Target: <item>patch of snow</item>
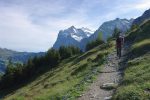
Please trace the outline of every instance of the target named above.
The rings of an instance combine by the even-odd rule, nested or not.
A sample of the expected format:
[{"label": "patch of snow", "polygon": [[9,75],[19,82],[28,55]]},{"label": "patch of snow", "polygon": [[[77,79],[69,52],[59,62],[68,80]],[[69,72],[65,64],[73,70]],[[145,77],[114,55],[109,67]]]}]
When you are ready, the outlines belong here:
[{"label": "patch of snow", "polygon": [[77,31],[74,27],[73,29],[74,33],[77,33]]},{"label": "patch of snow", "polygon": [[83,37],[75,35],[74,33],[71,37],[78,41],[79,43],[83,38]]},{"label": "patch of snow", "polygon": [[95,32],[87,28],[82,27],[81,29],[85,32],[86,32],[91,34]]},{"label": "patch of snow", "polygon": [[104,100],[111,100],[112,98],[112,96],[108,96],[110,97],[105,97]]}]

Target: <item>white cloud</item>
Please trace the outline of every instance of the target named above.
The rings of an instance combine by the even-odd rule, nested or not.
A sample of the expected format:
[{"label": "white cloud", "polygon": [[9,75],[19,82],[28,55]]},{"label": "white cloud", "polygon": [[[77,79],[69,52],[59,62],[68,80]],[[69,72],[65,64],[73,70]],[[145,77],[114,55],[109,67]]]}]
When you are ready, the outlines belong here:
[{"label": "white cloud", "polygon": [[[48,49],[54,42],[52,41],[55,41],[56,36],[54,36],[54,34],[53,30],[51,31],[48,29],[44,29],[46,28],[39,25],[36,25],[31,22],[26,14],[26,13],[19,11],[11,9],[11,10],[7,8],[5,9],[4,7],[5,10],[2,17],[1,15],[0,18],[0,46],[2,47],[9,48],[20,51],[44,51]],[[52,37],[54,38],[51,38]]]},{"label": "white cloud", "polygon": [[142,10],[149,9],[150,7],[150,1],[148,0],[143,0],[142,2],[134,6],[136,9]]}]

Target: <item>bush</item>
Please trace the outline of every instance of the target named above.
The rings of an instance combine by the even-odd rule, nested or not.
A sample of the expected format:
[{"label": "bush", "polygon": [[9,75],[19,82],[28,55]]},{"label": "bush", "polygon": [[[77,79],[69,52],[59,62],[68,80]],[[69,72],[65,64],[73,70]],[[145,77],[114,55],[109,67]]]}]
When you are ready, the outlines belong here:
[{"label": "bush", "polygon": [[116,92],[118,92],[117,95],[114,96],[113,100],[147,100],[143,98],[145,97],[141,94],[143,94],[141,90],[139,88],[137,91],[136,86],[128,86],[126,87],[125,87],[121,89],[118,91]]},{"label": "bush", "polygon": [[74,55],[82,53],[80,52],[82,51],[78,48],[73,46],[69,46],[65,47],[66,46],[62,46],[59,48],[59,52],[61,59],[65,59]]},{"label": "bush", "polygon": [[102,32],[98,33],[98,36],[96,40],[91,41],[88,43],[87,43],[86,47],[86,51],[87,51],[94,48],[95,47],[104,43],[103,39],[102,38],[102,33],[100,33]]},{"label": "bush", "polygon": [[105,42],[102,40],[97,39],[94,41],[89,42],[86,46],[86,51],[90,50],[99,45],[103,44]]}]

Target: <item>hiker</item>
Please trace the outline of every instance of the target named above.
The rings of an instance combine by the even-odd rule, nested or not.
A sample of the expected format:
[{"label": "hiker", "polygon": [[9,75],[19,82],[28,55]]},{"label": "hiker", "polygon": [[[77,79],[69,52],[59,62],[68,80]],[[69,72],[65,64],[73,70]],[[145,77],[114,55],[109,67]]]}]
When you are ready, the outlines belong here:
[{"label": "hiker", "polygon": [[125,42],[124,37],[126,36],[122,35],[121,37],[122,41],[121,40],[122,44],[122,49],[124,45],[124,40]]},{"label": "hiker", "polygon": [[120,59],[121,55],[121,51],[124,43],[124,37],[122,36],[120,36],[120,34],[117,36],[116,43],[117,55]]}]

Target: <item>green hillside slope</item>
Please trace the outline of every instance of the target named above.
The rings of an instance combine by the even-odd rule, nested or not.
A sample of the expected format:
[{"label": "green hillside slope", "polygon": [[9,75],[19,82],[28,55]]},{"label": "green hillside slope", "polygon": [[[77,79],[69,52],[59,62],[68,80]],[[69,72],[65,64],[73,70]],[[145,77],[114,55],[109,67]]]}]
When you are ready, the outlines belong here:
[{"label": "green hillside slope", "polygon": [[[81,55],[70,58],[62,61],[56,68],[52,70],[47,72],[36,79],[32,82],[21,88],[16,91],[15,91],[10,94],[7,95],[2,99],[7,100],[50,100],[67,98],[70,99],[74,99],[76,98],[87,88],[89,84],[93,82],[94,78],[95,80],[98,73],[99,73],[104,64],[106,55],[113,51],[114,49],[114,42],[109,42],[111,43],[104,44],[97,47]],[[3,92],[4,91],[0,92],[3,93]]]},{"label": "green hillside slope", "polygon": [[114,95],[114,100],[150,100],[150,20],[149,20],[136,29],[132,30],[126,38],[129,45],[129,42],[131,46],[130,47],[128,55],[128,60],[126,68],[124,73],[123,80],[121,84],[121,85],[117,91],[115,97]]}]

